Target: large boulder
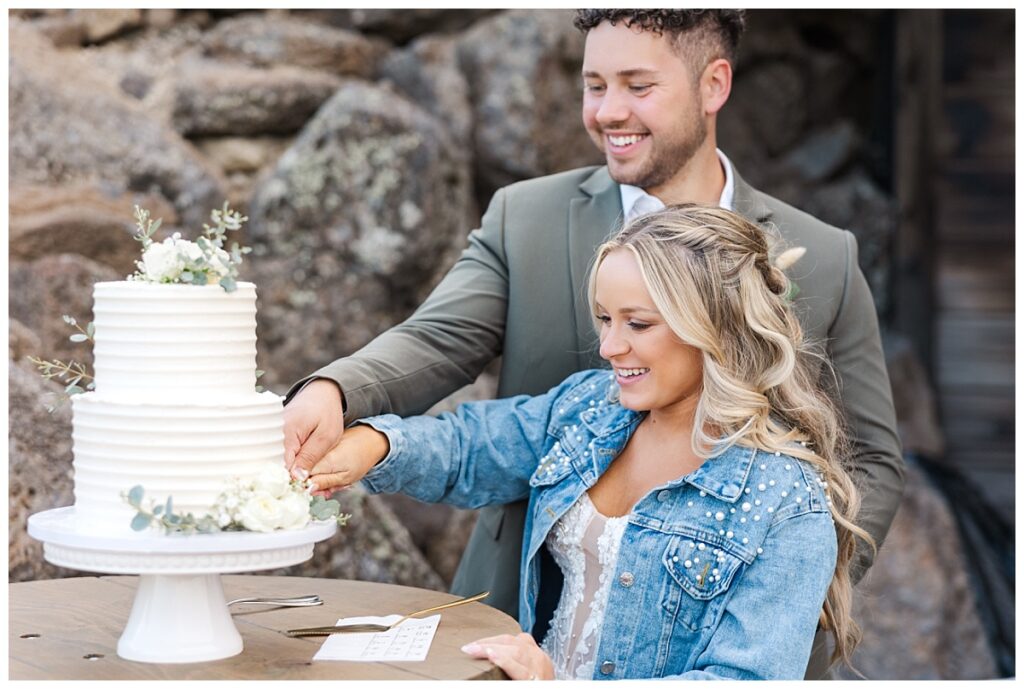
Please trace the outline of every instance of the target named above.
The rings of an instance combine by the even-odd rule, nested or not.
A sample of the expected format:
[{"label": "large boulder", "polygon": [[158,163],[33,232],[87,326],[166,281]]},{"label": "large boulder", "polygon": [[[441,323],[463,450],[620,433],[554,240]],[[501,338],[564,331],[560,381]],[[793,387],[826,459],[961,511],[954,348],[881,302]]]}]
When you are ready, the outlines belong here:
[{"label": "large boulder", "polygon": [[16,582],[79,575],[80,573],[53,566],[44,560],[42,543],[27,536],[27,520],[30,515],[54,508],[73,504],[72,486],[71,417],[69,405],[62,406],[49,415],[44,406],[61,393],[61,387],[42,378],[30,368],[30,364],[10,362],[8,371],[9,397],[9,582]]},{"label": "large boulder", "polygon": [[[978,679],[997,677],[995,660],[978,614],[955,518],[946,499],[937,491],[921,468],[908,461],[904,497],[884,544],[875,562],[855,590],[853,614],[865,634],[853,657],[853,666],[869,679],[899,680]],[[844,680],[857,678],[849,669],[841,668],[838,673]]]},{"label": "large boulder", "polygon": [[836,180],[803,192],[799,207],[814,216],[835,226],[850,230],[857,238],[859,263],[869,283],[877,309],[883,314],[889,301],[891,242],[898,223],[898,203],[882,190],[863,167],[857,166]]},{"label": "large boulder", "polygon": [[185,136],[286,134],[298,131],[309,118],[340,86],[342,80],[330,74],[290,67],[273,67],[265,70],[206,61],[182,65],[175,91],[172,119],[174,128]]},{"label": "large boulder", "polygon": [[436,33],[450,34],[464,29],[482,17],[492,14],[497,10],[476,9],[403,8],[399,9],[381,9],[355,8],[351,9],[317,10],[292,10],[293,14],[308,21],[317,21],[333,26],[354,29],[362,33],[382,37],[398,44],[404,44],[423,34]]},{"label": "large boulder", "polygon": [[465,154],[436,120],[417,106],[388,90],[353,80],[347,82],[307,125],[268,178],[256,188],[250,212],[249,237],[257,251],[248,266],[260,287],[260,343],[267,355],[267,386],[289,382],[339,355],[350,353],[406,316],[453,261],[471,224],[470,173]]},{"label": "large boulder", "polygon": [[770,157],[776,157],[795,144],[803,133],[807,118],[807,111],[803,105],[808,97],[809,88],[802,72],[796,65],[784,60],[776,59],[750,65],[746,72],[737,73],[731,95],[726,108],[731,110],[730,117],[749,130],[754,138]]},{"label": "large boulder", "polygon": [[58,254],[27,262],[15,261],[10,264],[9,314],[11,318],[16,319],[38,337],[42,350],[31,354],[43,360],[58,359],[66,363],[71,359],[91,367],[92,359],[91,346],[87,343],[74,343],[69,341],[69,336],[77,331],[63,321],[62,315],[70,315],[83,327],[92,320],[92,287],[98,281],[123,279],[124,275],[109,267],[75,254]]},{"label": "large boulder", "polygon": [[79,54],[117,84],[123,93],[141,102],[146,112],[163,124],[169,124],[173,102],[173,91],[180,62],[187,59],[198,60],[202,55],[203,22],[196,15],[187,15],[166,26],[158,23],[119,39],[83,51]]},{"label": "large boulder", "polygon": [[470,82],[475,116],[475,134],[476,168],[482,187],[478,189],[478,198],[486,198],[497,188],[519,180],[602,162],[603,158],[590,140],[581,122],[581,76],[584,36],[572,26],[572,12],[567,10],[512,10],[478,22],[457,39],[461,68]]},{"label": "large boulder", "polygon": [[121,92],[115,80],[80,57],[57,50],[22,21],[10,21],[9,108],[9,170],[11,183],[44,184],[94,183],[117,194],[129,191],[158,193],[172,202],[183,222],[199,226],[211,207],[219,207],[224,197],[222,178],[179,135],[148,116],[138,103]]},{"label": "large boulder", "polygon": [[9,332],[9,358],[11,362],[23,360],[30,356],[38,357],[42,351],[42,341],[32,330],[14,318],[10,318],[8,322]]},{"label": "large boulder", "polygon": [[[456,39],[430,35],[416,40],[405,49],[392,51],[382,60],[379,70],[379,77],[383,80],[390,82],[406,97],[428,111],[447,127],[455,142],[472,142],[474,121],[469,82],[460,70]],[[471,147],[467,147],[467,154],[472,155]]]},{"label": "large boulder", "polygon": [[336,28],[296,18],[246,15],[222,20],[202,38],[206,55],[220,60],[237,61],[256,67],[290,66],[313,70],[320,70],[336,74],[368,78],[373,75],[377,62],[390,46],[386,41],[368,38],[354,31]]},{"label": "large boulder", "polygon": [[163,219],[164,227],[173,227],[177,221],[176,211],[159,195],[135,194],[110,196],[94,185],[77,185],[65,187],[21,185],[10,188],[9,209],[9,257],[17,261],[30,261],[49,255],[64,253],[78,254],[113,268],[122,278],[135,271],[142,246],[132,238],[136,230],[133,218],[133,206],[138,205],[150,211],[152,217]]}]

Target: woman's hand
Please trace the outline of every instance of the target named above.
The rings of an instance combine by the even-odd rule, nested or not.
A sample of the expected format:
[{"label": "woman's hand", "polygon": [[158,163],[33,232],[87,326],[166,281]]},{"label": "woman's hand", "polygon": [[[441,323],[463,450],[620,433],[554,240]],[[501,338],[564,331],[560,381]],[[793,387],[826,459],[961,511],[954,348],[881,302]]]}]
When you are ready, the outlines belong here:
[{"label": "woman's hand", "polygon": [[500,668],[513,680],[523,680],[554,679],[554,671],[551,659],[537,644],[533,636],[527,633],[521,633],[517,635],[502,635],[480,639],[463,646],[461,650],[474,658],[487,659]]},{"label": "woman's hand", "polygon": [[325,495],[350,486],[358,481],[378,463],[388,455],[390,448],[387,436],[368,425],[359,424],[348,429],[335,446],[328,451],[311,469],[309,477],[315,495]]}]

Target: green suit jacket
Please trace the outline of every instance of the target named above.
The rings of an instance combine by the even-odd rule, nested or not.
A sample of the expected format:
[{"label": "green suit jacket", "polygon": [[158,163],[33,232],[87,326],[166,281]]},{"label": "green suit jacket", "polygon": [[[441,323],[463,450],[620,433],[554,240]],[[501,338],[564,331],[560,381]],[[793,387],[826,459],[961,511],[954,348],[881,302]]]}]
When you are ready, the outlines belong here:
[{"label": "green suit jacket", "polygon": [[[585,297],[586,276],[598,245],[621,226],[623,214],[619,189],[605,167],[589,167],[516,183],[497,192],[461,257],[421,307],[405,321],[381,335],[352,356],[335,361],[292,387],[289,397],[310,377],[335,379],[346,395],[346,422],[381,413],[417,415],[462,386],[472,383],[489,362],[501,355],[498,397],[545,392],[575,371],[608,365],[597,354],[598,342]],[[890,388],[879,337],[877,318],[867,283],[858,266],[856,238],[752,188],[736,174],[734,209],[782,239],[786,246],[804,246],[808,252],[788,273],[798,286],[797,309],[806,337],[825,342],[839,379],[839,391],[855,443],[854,471],[864,496],[860,521],[880,546],[903,494],[903,468]],[[516,616],[518,571],[525,507],[524,503],[482,510],[453,585],[454,592],[492,591],[488,603]],[[873,555],[865,548],[858,556],[855,579],[869,566]]]}]

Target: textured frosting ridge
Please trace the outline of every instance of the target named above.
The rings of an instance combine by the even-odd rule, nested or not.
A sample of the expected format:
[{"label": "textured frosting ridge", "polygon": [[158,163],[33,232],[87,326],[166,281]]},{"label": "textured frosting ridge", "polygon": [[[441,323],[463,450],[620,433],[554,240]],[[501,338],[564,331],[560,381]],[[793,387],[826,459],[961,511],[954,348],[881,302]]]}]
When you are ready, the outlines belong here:
[{"label": "textured frosting ridge", "polygon": [[236,292],[226,292],[218,285],[168,285],[123,281],[97,283],[94,288],[94,354],[95,390],[102,393],[145,392],[163,397],[185,395],[192,397],[251,393],[255,387],[256,356],[256,292],[253,283],[239,283]]},{"label": "textured frosting ridge", "polygon": [[228,294],[220,286],[162,285],[127,281],[96,283],[94,290],[95,391],[72,397],[75,512],[85,525],[107,531],[128,531],[134,511],[121,496],[134,485],[143,485],[147,499],[161,505],[171,495],[176,513],[206,514],[233,477],[256,474],[269,463],[284,464],[283,398],[270,392],[255,393],[256,325],[255,285],[239,282],[237,290]]}]

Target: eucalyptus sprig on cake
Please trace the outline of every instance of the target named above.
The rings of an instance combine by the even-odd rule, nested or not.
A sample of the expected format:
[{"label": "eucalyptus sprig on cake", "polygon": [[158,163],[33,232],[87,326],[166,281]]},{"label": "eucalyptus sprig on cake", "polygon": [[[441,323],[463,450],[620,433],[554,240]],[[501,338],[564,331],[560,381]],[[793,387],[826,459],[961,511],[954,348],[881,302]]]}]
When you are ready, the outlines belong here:
[{"label": "eucalyptus sprig on cake", "polygon": [[228,232],[238,231],[248,218],[231,209],[225,200],[222,208],[211,210],[211,225],[203,224],[204,234],[193,241],[183,239],[178,232],[160,242],[154,242],[152,238],[161,225],[162,219],[151,220],[148,210],[135,206],[134,213],[137,229],[135,239],[142,244],[143,250],[141,260],[137,261],[138,271],[128,279],[163,284],[189,284],[198,285],[219,284],[226,292],[232,292],[237,288],[238,266],[242,263],[243,255],[252,252],[250,247],[241,247],[236,241],[225,251]]},{"label": "eucalyptus sprig on cake", "polygon": [[273,465],[266,468],[255,476],[234,478],[228,488],[220,494],[210,513],[198,517],[192,513],[178,514],[173,511],[173,495],[159,505],[150,500],[148,508],[143,506],[144,488],[139,484],[122,494],[123,499],[137,511],[130,525],[137,532],[156,526],[165,533],[213,533],[225,531],[242,531],[269,532],[281,529],[296,529],[305,527],[311,519],[321,521],[334,520],[343,527],[352,515],[340,513],[340,502],[311,495],[308,481],[291,478],[283,466]]},{"label": "eucalyptus sprig on cake", "polygon": [[[67,402],[71,395],[78,394],[94,388],[95,384],[92,376],[88,372],[84,364],[72,360],[65,362],[57,359],[49,360],[43,360],[29,355],[28,359],[36,366],[43,377],[49,380],[55,379],[65,385],[64,395],[56,395],[56,403],[44,405],[48,412],[53,412]],[[68,315],[62,315],[63,320],[78,331],[69,337],[70,341],[77,343],[93,340],[95,329],[92,323],[87,324],[85,328],[79,325],[76,319]]]}]

